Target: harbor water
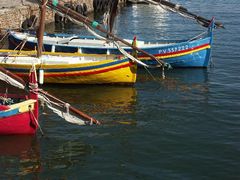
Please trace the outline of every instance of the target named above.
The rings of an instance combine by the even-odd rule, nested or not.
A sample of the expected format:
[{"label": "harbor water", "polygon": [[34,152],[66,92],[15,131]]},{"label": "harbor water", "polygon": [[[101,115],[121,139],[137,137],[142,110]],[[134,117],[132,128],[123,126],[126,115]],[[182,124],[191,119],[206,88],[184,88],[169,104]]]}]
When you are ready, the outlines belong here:
[{"label": "harbor water", "polygon": [[[221,21],[226,29],[215,29],[212,51],[212,59],[211,66],[206,69],[175,69],[165,70],[166,79],[162,79],[162,72],[158,69],[152,69],[148,71],[139,68],[137,82],[134,86],[80,85],[44,85],[43,88],[52,94],[66,101],[104,123],[100,126],[79,126],[68,123],[47,110],[39,117],[44,136],[40,132],[35,136],[0,136],[0,179],[122,179],[236,179],[240,179],[240,82],[239,69],[240,65],[239,4],[237,0],[186,1],[180,0],[178,2],[190,11],[210,19],[215,16],[217,21]],[[136,35],[138,39],[143,39],[151,41],[157,41],[163,39],[189,39],[207,30],[194,21],[164,10],[157,6],[143,5],[134,5],[121,8],[116,19],[115,32],[118,36],[131,39]],[[75,25],[59,29],[63,32],[72,33],[81,33],[82,29]]]}]

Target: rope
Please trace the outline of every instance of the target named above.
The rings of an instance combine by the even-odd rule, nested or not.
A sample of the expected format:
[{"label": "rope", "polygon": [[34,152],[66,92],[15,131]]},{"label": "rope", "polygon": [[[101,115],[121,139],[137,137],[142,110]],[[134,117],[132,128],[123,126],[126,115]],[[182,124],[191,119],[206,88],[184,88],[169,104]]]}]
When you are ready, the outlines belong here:
[{"label": "rope", "polygon": [[156,81],[155,76],[154,78],[153,74],[148,70],[149,69],[144,66],[144,68],[152,78],[155,82]]},{"label": "rope", "polygon": [[162,78],[165,79],[164,66],[162,66]]},{"label": "rope", "polygon": [[46,0],[46,2],[41,6],[46,6],[48,2],[48,0]]},{"label": "rope", "polygon": [[[84,22],[86,25],[88,18],[88,17],[86,17]],[[80,22],[80,24],[81,24],[81,23]]]},{"label": "rope", "polygon": [[41,133],[43,137],[44,135],[44,134],[40,125],[32,110],[29,106],[29,110],[31,113],[35,122],[39,128],[39,129]]},{"label": "rope", "polygon": [[109,22],[109,18],[110,14],[109,11],[108,11],[104,13],[103,18],[103,23],[105,27],[106,28]]},{"label": "rope", "polygon": [[65,15],[67,18],[68,13],[70,9],[71,8],[68,8],[66,13]]},{"label": "rope", "polygon": [[199,34],[194,37],[193,37],[186,42],[189,42],[193,40],[198,38],[199,37],[204,36],[202,35],[207,34],[207,31],[205,31]]},{"label": "rope", "polygon": [[14,50],[18,49],[18,48],[23,42],[22,40],[15,48]]},{"label": "rope", "polygon": [[29,30],[30,28],[31,30],[36,22],[37,18],[37,16],[35,16],[33,21],[30,27],[29,26]]},{"label": "rope", "polygon": [[[20,44],[21,46],[17,54],[20,54],[21,50],[22,50],[26,43],[28,38],[27,39],[27,35],[15,48],[14,50],[17,50],[19,48]],[[8,56],[9,56],[9,55],[8,54]]]},{"label": "rope", "polygon": [[21,54],[20,53],[25,45],[27,41],[27,37],[24,39],[23,39],[22,43],[23,42],[17,54]]},{"label": "rope", "polygon": [[10,98],[5,97],[1,96],[0,97],[1,102],[2,100],[2,104],[5,104],[3,105],[8,104],[12,103],[12,99]]},{"label": "rope", "polygon": [[121,47],[120,46],[117,42],[113,41],[113,42],[121,53],[130,59],[138,64],[142,65],[143,67],[152,68],[156,68],[161,66],[163,65],[158,61],[160,65],[160,66],[159,65],[155,66],[149,65],[146,64],[134,57],[130,54],[128,53]]},{"label": "rope", "polygon": [[8,31],[7,31],[0,41],[1,43],[8,35],[9,37],[10,32]]}]

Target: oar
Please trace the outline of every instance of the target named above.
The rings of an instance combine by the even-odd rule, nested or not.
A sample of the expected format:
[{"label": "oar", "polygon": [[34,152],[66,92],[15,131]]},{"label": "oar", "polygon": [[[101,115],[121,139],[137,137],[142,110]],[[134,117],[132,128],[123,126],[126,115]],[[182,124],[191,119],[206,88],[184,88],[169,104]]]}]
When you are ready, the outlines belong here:
[{"label": "oar", "polygon": [[[72,112],[78,115],[88,121],[95,124],[100,125],[101,123],[97,120],[89,116],[83,112],[76,108],[70,105],[69,108]],[[16,75],[2,67],[0,67],[0,71],[7,75],[9,79],[10,78],[11,78],[16,81],[17,81],[24,87],[26,87],[26,84],[24,80],[20,77]],[[62,104],[67,104],[67,103],[61,100],[54,96],[43,90],[39,89],[38,91],[47,96]],[[24,88],[27,92],[29,91],[28,88]]]},{"label": "oar", "polygon": [[144,54],[154,60],[155,60],[160,63],[161,66],[165,66],[165,62],[156,58],[156,57],[152,55],[137,47],[132,46],[132,44],[120,38],[113,34],[114,33],[109,32],[102,27],[100,25],[98,22],[89,20],[88,17],[86,17],[80,14],[75,11],[71,10],[70,8],[64,7],[62,2],[58,2],[58,0],[48,0],[47,2],[47,6],[52,9],[60,12],[67,15],[67,18],[71,18],[82,23],[83,23],[89,27],[94,28],[106,34],[110,37],[115,41],[119,41],[135,50]]},{"label": "oar", "polygon": [[[176,11],[191,17],[195,19],[196,21],[201,22],[204,27],[208,27],[210,22],[212,21],[210,20],[205,18],[197,15],[188,11],[186,8],[177,4],[175,4],[171,2],[164,0],[144,0],[147,2],[155,5],[160,4],[170,8],[171,9],[175,10]],[[220,22],[215,22],[215,26],[219,28],[224,28],[223,24]]]},{"label": "oar", "polygon": [[26,86],[26,84],[24,80],[18,76],[12,73],[6,69],[0,66],[0,71],[7,75],[11,78],[17,81],[18,82],[24,87]]},{"label": "oar", "polygon": [[[78,109],[70,105],[69,108],[71,111],[79,115],[85,119],[89,121],[94,123],[95,124],[100,125],[101,123],[97,120],[89,116]],[[50,98],[53,99],[59,103],[63,104],[61,105],[67,104],[67,103],[61,100],[45,91],[40,89],[39,92],[40,92]]]}]

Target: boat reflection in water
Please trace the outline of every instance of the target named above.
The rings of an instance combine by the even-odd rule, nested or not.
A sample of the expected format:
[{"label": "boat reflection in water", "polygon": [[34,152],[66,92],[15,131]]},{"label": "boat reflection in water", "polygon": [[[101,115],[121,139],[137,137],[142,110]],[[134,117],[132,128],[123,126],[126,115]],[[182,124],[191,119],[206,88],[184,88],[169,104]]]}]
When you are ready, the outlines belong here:
[{"label": "boat reflection in water", "polygon": [[[1,176],[15,179],[17,174],[19,176],[24,176],[29,174],[33,175],[33,177],[37,176],[40,171],[41,171],[40,154],[39,145],[38,140],[36,136],[26,135],[20,135],[16,136],[0,136],[0,142],[1,146],[0,151],[0,172]],[[15,165],[18,164],[18,166]]]},{"label": "boat reflection in water", "polygon": [[125,119],[120,121],[126,121],[130,123],[131,120],[126,120],[125,117],[126,115],[134,113],[136,101],[137,93],[135,86],[114,86],[108,85],[104,86],[104,85],[98,86],[100,85],[95,85],[87,86],[89,85],[74,86],[70,85],[62,86],[60,90],[58,86],[56,89],[56,85],[44,85],[44,88],[51,93],[57,95],[55,96],[60,97],[66,101],[69,102],[76,107],[80,108],[84,112],[96,118],[100,119],[104,119],[104,123],[109,120],[114,122],[118,121],[117,119]]}]

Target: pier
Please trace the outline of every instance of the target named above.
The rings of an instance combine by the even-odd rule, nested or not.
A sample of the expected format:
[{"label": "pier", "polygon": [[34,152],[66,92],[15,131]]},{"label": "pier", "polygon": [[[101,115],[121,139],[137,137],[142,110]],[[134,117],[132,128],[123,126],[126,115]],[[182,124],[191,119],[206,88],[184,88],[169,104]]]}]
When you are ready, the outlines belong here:
[{"label": "pier", "polygon": [[[0,5],[0,32],[9,29],[21,29],[24,22],[26,24],[32,23],[32,21],[31,17],[39,17],[39,6],[37,2],[37,0],[1,0]],[[100,5],[108,3],[108,0],[64,0],[64,2],[72,5],[76,8],[78,5],[85,6],[85,11],[86,9],[88,14],[94,11],[94,4],[97,5],[101,4]],[[54,22],[55,18],[55,13],[51,10],[47,10],[46,17],[46,23],[49,23]],[[120,5],[121,4],[126,3],[126,0],[119,0]]]},{"label": "pier", "polygon": [[[21,28],[24,21],[28,20],[31,16],[35,16],[38,17],[39,15],[39,6],[36,2],[35,0],[1,0],[0,5],[0,30],[5,31],[3,30],[10,29],[17,29]],[[68,2],[77,5],[83,5],[83,2],[87,7],[87,11],[92,13],[93,9],[93,0],[66,0],[63,2]],[[52,10],[48,10],[46,14],[46,23],[49,23],[54,21],[54,13]]]}]

